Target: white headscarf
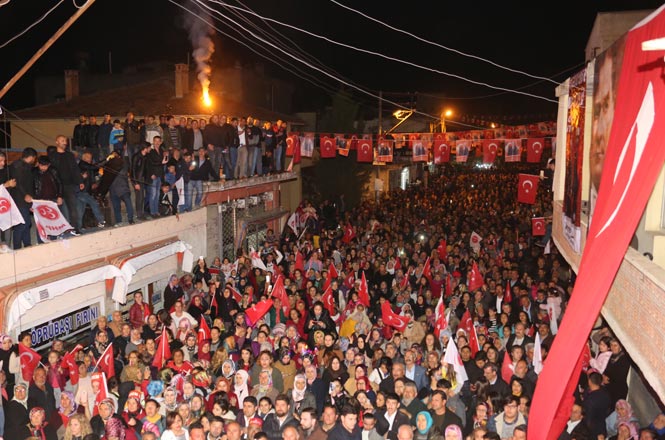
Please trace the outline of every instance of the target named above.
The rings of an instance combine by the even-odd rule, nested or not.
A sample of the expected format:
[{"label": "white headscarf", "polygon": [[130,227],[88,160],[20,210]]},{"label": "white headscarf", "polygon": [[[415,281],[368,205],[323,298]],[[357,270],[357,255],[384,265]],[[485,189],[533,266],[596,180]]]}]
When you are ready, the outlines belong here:
[{"label": "white headscarf", "polygon": [[249,375],[246,370],[241,369],[236,372],[236,378],[239,374],[242,378],[242,384],[238,386],[234,379],[234,391],[238,399],[238,405],[241,409],[244,399],[249,395],[248,384]]}]

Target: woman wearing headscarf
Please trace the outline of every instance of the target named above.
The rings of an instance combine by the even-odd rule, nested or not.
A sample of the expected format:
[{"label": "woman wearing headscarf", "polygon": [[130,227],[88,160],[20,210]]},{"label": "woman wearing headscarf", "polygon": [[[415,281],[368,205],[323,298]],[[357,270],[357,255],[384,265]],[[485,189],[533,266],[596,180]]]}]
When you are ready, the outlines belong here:
[{"label": "woman wearing headscarf", "polygon": [[15,382],[15,374],[10,373],[9,369],[10,365],[10,360],[12,353],[16,351],[12,342],[12,338],[7,335],[2,335],[0,338],[0,360],[2,364],[2,369],[5,373],[6,378],[7,382],[6,388],[8,393],[7,400],[11,400],[13,396],[13,390]]},{"label": "woman wearing headscarf", "polygon": [[[29,422],[21,427],[18,432],[16,439],[22,439],[35,437],[41,440],[57,440],[56,430],[45,420],[46,416],[46,413],[44,409],[40,407],[35,407],[30,410],[29,417]],[[124,440],[124,436],[122,438],[118,440]]]},{"label": "woman wearing headscarf", "polygon": [[244,370],[240,370],[236,372],[234,379],[234,391],[237,397],[238,403],[238,407],[241,408],[244,401],[245,397],[249,396],[248,383],[249,378],[249,374]]},{"label": "woman wearing headscarf", "polygon": [[615,409],[606,419],[606,428],[608,437],[618,434],[618,428],[621,423],[625,423],[632,424],[639,428],[639,422],[633,412],[631,405],[625,399],[619,399],[615,405]]},{"label": "woman wearing headscarf", "polygon": [[296,367],[295,363],[292,359],[291,353],[289,347],[284,347],[279,350],[278,354],[279,358],[277,360],[273,365],[274,368],[281,372],[283,380],[283,389],[286,390],[293,388],[293,383],[295,378],[296,372]]},{"label": "woman wearing headscarf", "polygon": [[453,424],[448,426],[447,426],[444,433],[444,439],[447,440],[464,440],[464,439],[461,428],[458,426]]},{"label": "woman wearing headscarf", "polygon": [[141,393],[134,390],[130,392],[125,405],[124,410],[121,415],[124,421],[139,439],[141,435],[143,420],[146,416],[146,415],[141,405]]},{"label": "woman wearing headscarf", "polygon": [[606,368],[603,374],[603,381],[611,397],[613,406],[618,400],[626,398],[628,390],[627,377],[630,367],[630,360],[617,339],[612,339],[610,343],[610,349],[612,353]]},{"label": "woman wearing headscarf", "polygon": [[420,411],[416,416],[416,429],[414,433],[414,440],[428,440],[435,436],[440,436],[440,432],[437,427],[433,427],[433,420],[430,413],[427,411]]},{"label": "woman wearing headscarf", "polygon": [[20,383],[14,386],[14,395],[11,401],[5,405],[4,409],[5,413],[5,417],[4,438],[9,439],[20,439],[19,432],[22,427],[28,424],[29,420],[29,415],[27,407],[27,385]]},{"label": "woman wearing headscarf", "polygon": [[306,408],[316,408],[316,399],[313,393],[307,389],[307,380],[304,374],[299,374],[295,376],[293,389],[286,393],[291,399],[290,411],[295,418],[299,420],[302,410]]},{"label": "woman wearing headscarf", "polygon": [[75,414],[86,414],[89,418],[90,416],[89,411],[86,413],[87,405],[78,405],[75,401],[74,394],[68,391],[63,391],[60,396],[60,400],[58,408],[58,413],[62,421],[62,426],[67,426],[69,419]]},{"label": "woman wearing headscarf", "polygon": [[228,380],[233,380],[235,375],[236,371],[235,363],[230,359],[226,359],[222,364],[221,370],[222,376]]},{"label": "woman wearing headscarf", "polygon": [[617,435],[610,437],[609,440],[638,440],[639,433],[638,429],[635,424],[631,423],[623,422],[618,425],[618,431]]},{"label": "woman wearing headscarf", "polygon": [[264,370],[259,373],[259,380],[258,384],[254,385],[252,389],[250,394],[255,397],[259,400],[263,397],[269,397],[273,403],[279,393],[273,386],[272,376],[270,372],[266,370]]}]

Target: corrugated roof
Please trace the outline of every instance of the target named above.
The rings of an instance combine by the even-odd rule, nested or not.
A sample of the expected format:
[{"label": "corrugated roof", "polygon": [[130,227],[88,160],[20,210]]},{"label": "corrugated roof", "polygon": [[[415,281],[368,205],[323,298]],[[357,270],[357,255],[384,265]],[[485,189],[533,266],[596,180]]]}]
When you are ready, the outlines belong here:
[{"label": "corrugated roof", "polygon": [[175,89],[172,78],[163,77],[143,83],[120,88],[105,90],[83,96],[79,96],[71,100],[37,106],[16,111],[19,118],[26,119],[62,119],[77,118],[79,114],[92,115],[101,115],[108,113],[114,116],[124,116],[128,111],[132,111],[138,116],[166,114],[183,115],[207,115],[213,113],[221,113],[231,116],[252,116],[261,120],[268,120],[275,121],[279,119],[298,124],[304,122],[296,116],[273,111],[259,107],[237,102],[211,92],[213,106],[209,108],[203,106],[198,94],[191,92],[183,98],[174,98]]}]

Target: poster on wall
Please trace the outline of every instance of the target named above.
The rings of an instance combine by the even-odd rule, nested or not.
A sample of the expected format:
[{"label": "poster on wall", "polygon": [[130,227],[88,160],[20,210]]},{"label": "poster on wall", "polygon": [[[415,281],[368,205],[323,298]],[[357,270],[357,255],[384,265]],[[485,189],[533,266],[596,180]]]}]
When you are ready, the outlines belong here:
[{"label": "poster on wall", "polygon": [[591,222],[597,199],[601,178],[606,149],[614,116],[616,95],[625,46],[625,34],[609,48],[595,59],[594,72],[592,120],[592,130],[588,163],[590,180],[589,193],[589,225]]},{"label": "poster on wall", "polygon": [[570,245],[576,253],[581,253],[581,203],[584,136],[586,88],[586,70],[582,70],[570,78],[567,117],[567,128],[566,133],[567,139],[565,169],[565,179],[563,209],[563,233]]}]

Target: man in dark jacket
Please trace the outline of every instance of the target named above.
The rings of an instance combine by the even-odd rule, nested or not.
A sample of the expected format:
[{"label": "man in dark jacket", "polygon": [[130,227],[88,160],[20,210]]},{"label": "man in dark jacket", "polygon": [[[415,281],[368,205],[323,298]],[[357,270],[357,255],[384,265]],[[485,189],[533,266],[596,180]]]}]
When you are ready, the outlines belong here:
[{"label": "man in dark jacket", "polygon": [[[199,207],[202,199],[203,191],[202,181],[215,181],[219,180],[219,177],[207,155],[205,149],[198,149],[198,160],[189,163],[190,179],[189,183],[190,187],[190,202],[189,211],[192,207],[192,196],[194,198],[193,205],[195,209]],[[194,196],[194,192],[196,192],[196,196]]]},{"label": "man in dark jacket", "polygon": [[99,142],[99,133],[100,127],[96,121],[96,116],[90,115],[89,118],[89,123],[86,128],[86,136],[87,140],[86,143],[88,148],[92,154],[95,162],[98,162],[101,158],[102,154]]},{"label": "man in dark jacket", "polygon": [[385,412],[377,413],[377,422],[376,426],[377,432],[381,435],[385,435],[385,438],[391,440],[397,440],[397,433],[400,426],[410,424],[410,418],[405,414],[399,410],[400,404],[400,400],[396,393],[389,393],[386,397],[386,408]]},{"label": "man in dark jacket", "polygon": [[57,413],[54,391],[53,387],[47,381],[47,374],[45,368],[39,365],[34,371],[33,376],[33,382],[28,389],[28,409],[31,409],[35,407],[40,407],[44,409],[46,414],[46,421],[53,422],[60,418]]},{"label": "man in dark jacket", "polygon": [[328,440],[362,440],[362,433],[357,420],[358,416],[356,411],[353,407],[345,405],[341,410],[339,421],[337,423],[328,433]]},{"label": "man in dark jacket", "polygon": [[150,216],[157,217],[158,213],[159,196],[161,189],[161,183],[164,176],[164,166],[169,160],[168,154],[162,149],[162,138],[156,135],[153,139],[153,146],[147,156],[146,172],[147,180],[149,185],[147,189],[147,196]]},{"label": "man in dark jacket", "polygon": [[23,150],[21,159],[13,162],[9,167],[10,177],[15,180],[16,185],[8,189],[23,218],[24,222],[13,227],[13,249],[17,250],[31,245],[31,238],[30,234],[31,222],[30,208],[34,191],[33,173],[32,172],[37,156],[37,151],[29,147]]},{"label": "man in dark jacket", "polygon": [[[204,148],[206,148],[211,157],[213,168],[218,171],[224,163],[223,160],[223,152],[224,148],[223,139],[223,131],[220,125],[220,117],[217,115],[213,115],[203,131],[203,140]],[[227,117],[222,115],[223,120],[222,123],[225,123]]]},{"label": "man in dark jacket", "polygon": [[139,122],[135,119],[135,115],[131,112],[126,113],[126,119],[122,127],[124,131],[125,148],[122,154],[124,160],[128,163],[140,147],[142,143],[140,126]]},{"label": "man in dark jacket", "polygon": [[83,181],[73,154],[66,150],[67,146],[67,141],[66,136],[60,135],[56,137],[56,150],[49,154],[49,158],[53,167],[57,170],[63,185],[63,198],[64,202],[63,207],[63,213],[72,226],[79,230],[81,225],[76,223],[78,218],[77,201],[77,193],[84,189]]},{"label": "man in dark jacket", "polygon": [[88,137],[87,136],[87,120],[85,115],[81,114],[79,117],[79,122],[74,128],[72,138],[72,146],[75,151],[80,151],[87,148]]},{"label": "man in dark jacket", "polygon": [[100,169],[93,163],[93,153],[90,151],[85,151],[81,156],[78,166],[83,180],[84,188],[77,193],[77,207],[78,215],[77,224],[81,224],[81,229],[84,229],[83,219],[86,207],[89,205],[97,223],[97,228],[103,228],[106,224],[98,202],[92,195],[93,190],[97,189],[96,177]]},{"label": "man in dark jacket", "polygon": [[146,185],[148,178],[146,175],[148,161],[147,156],[151,149],[151,144],[148,142],[144,142],[140,151],[135,154],[132,159],[132,164],[130,172],[130,176],[135,196],[135,215],[138,220],[145,220]]},{"label": "man in dark jacket", "polygon": [[268,436],[268,440],[282,440],[282,433],[285,428],[289,426],[297,428],[299,424],[297,420],[292,415],[289,410],[290,410],[289,397],[284,394],[280,394],[275,399],[275,412],[267,415],[263,425],[263,430]]},{"label": "man in dark jacket", "polygon": [[112,120],[110,114],[105,114],[103,123],[99,126],[98,139],[99,146],[101,151],[100,154],[100,159],[104,156],[109,153],[109,141],[111,132],[113,129],[113,125]]}]

